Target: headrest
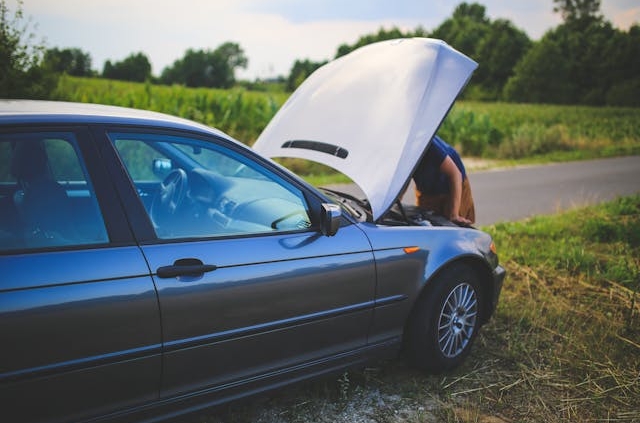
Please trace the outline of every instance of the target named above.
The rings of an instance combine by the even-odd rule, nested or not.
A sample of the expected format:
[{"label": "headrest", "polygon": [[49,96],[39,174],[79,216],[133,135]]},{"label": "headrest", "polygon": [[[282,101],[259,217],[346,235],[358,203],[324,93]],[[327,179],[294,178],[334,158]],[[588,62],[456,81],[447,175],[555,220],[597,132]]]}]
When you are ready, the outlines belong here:
[{"label": "headrest", "polygon": [[41,141],[29,140],[17,141],[12,153],[11,170],[12,175],[19,180],[30,181],[44,175],[46,171],[47,159],[46,151]]}]

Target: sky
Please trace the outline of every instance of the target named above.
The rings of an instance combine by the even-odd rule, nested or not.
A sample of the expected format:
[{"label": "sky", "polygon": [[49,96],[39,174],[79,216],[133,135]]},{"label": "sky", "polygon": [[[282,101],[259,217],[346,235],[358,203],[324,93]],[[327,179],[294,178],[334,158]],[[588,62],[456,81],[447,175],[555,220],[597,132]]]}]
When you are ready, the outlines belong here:
[{"label": "sky", "polygon": [[[463,1],[446,0],[172,0],[23,0],[24,16],[31,20],[30,29],[49,48],[79,48],[91,55],[93,68],[101,72],[106,60],[117,62],[134,53],[144,52],[151,61],[153,75],[159,75],[163,69],[184,56],[187,49],[214,49],[228,41],[239,43],[249,61],[247,69],[238,69],[235,76],[240,79],[265,79],[280,75],[288,75],[295,60],[323,61],[333,58],[340,44],[354,44],[360,36],[395,27],[404,31],[413,30],[419,26],[431,31],[452,15],[455,7]],[[526,32],[531,39],[538,40],[545,32],[561,23],[560,15],[553,13],[553,0],[474,0],[486,7],[486,14],[491,20],[508,19],[518,28]],[[634,23],[640,22],[640,0],[601,0],[601,11],[607,20],[617,27],[626,30]],[[11,11],[16,9],[16,0],[5,0]]]}]

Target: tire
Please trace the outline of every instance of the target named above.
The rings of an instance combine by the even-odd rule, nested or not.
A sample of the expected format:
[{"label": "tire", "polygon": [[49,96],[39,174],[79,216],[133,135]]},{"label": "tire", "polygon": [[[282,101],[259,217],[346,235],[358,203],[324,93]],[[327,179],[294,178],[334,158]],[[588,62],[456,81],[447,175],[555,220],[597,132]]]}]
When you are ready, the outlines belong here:
[{"label": "tire", "polygon": [[451,370],[460,365],[469,353],[480,327],[482,308],[482,291],[479,279],[468,265],[456,264],[446,269],[433,280],[419,298],[410,316],[405,337],[405,352],[412,365],[436,374]]}]

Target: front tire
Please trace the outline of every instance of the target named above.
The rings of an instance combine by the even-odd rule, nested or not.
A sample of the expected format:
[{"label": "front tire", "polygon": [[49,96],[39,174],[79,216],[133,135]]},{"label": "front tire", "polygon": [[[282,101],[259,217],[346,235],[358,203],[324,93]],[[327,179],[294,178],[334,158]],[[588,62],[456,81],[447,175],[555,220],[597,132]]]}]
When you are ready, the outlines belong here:
[{"label": "front tire", "polygon": [[448,371],[460,365],[469,353],[480,327],[482,307],[482,293],[480,283],[472,268],[463,264],[457,264],[446,269],[432,281],[417,301],[408,323],[405,341],[405,353],[412,364],[433,373]]}]

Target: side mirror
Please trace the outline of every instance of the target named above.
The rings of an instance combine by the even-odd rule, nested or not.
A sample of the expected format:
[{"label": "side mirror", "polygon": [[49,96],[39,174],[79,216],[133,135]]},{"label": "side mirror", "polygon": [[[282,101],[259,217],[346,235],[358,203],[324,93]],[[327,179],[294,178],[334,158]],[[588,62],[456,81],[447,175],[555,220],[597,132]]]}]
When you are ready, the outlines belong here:
[{"label": "side mirror", "polygon": [[342,217],[342,213],[340,208],[338,205],[326,203],[321,204],[321,231],[323,235],[328,236],[333,236],[337,233],[341,223]]}]

